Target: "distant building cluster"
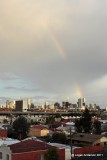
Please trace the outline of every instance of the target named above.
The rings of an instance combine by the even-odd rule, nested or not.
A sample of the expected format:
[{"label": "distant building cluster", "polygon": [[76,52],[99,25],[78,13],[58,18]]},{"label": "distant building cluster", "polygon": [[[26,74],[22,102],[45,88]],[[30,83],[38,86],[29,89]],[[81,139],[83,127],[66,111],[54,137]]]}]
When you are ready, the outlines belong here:
[{"label": "distant building cluster", "polygon": [[[20,100],[12,100],[14,101],[7,100],[6,103],[6,108],[8,109],[12,109],[12,110],[24,112],[31,108],[31,99],[27,99],[23,100],[24,99]],[[3,106],[0,107],[1,108],[3,108]]]},{"label": "distant building cluster", "polygon": [[77,103],[74,104],[68,101],[63,101],[61,105],[59,102],[54,102],[56,103],[50,104],[50,103],[46,101],[43,105],[38,105],[38,106],[32,103],[31,99],[27,99],[11,100],[7,100],[6,102],[6,106],[0,105],[0,111],[4,110],[5,111],[11,110],[16,111],[24,112],[32,110],[32,111],[34,110],[38,110],[53,111],[53,112],[56,111],[61,111],[59,110],[66,111],[72,111],[76,112],[77,111],[81,111],[85,110],[86,106],[89,110],[93,111],[94,110],[98,110],[101,108],[98,105],[94,104],[88,104],[87,106],[85,98],[79,98],[77,102]]}]

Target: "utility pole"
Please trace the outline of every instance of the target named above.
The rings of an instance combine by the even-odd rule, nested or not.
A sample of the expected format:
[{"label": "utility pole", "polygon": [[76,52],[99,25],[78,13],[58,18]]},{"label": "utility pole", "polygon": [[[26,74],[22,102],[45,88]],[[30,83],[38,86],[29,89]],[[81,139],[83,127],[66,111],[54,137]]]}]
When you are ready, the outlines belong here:
[{"label": "utility pole", "polygon": [[72,160],[72,139],[71,130],[71,126],[70,128],[70,141],[71,153],[71,160]]},{"label": "utility pole", "polygon": [[72,148],[73,150],[72,145],[72,138],[75,133],[75,131],[72,135],[71,132],[71,126],[70,128],[70,141],[71,153],[71,160],[72,160],[73,156],[73,151]]}]

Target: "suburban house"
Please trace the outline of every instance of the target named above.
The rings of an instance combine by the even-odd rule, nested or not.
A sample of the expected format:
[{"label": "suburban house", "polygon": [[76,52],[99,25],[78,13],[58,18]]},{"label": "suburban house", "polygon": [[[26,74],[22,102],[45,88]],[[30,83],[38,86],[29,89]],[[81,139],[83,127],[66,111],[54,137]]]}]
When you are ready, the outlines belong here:
[{"label": "suburban house", "polygon": [[7,138],[7,130],[5,129],[1,129],[0,127],[0,138]]},{"label": "suburban house", "polygon": [[[29,140],[25,140],[18,143],[14,144],[8,146],[3,144],[0,148],[0,160],[44,160],[44,155],[46,152],[51,146],[48,144],[44,142],[37,140],[31,139],[27,139]],[[59,149],[57,148],[58,153],[59,157],[60,160],[65,160],[65,150],[63,149]]]},{"label": "suburban house", "polygon": [[31,126],[29,131],[28,136],[32,136],[39,137],[47,136],[49,134],[49,130],[45,127],[40,125],[34,125],[32,126]]},{"label": "suburban house", "polygon": [[84,133],[76,133],[78,134],[74,134],[72,137],[72,144],[76,146],[101,146],[99,145],[103,146],[107,146],[107,137],[103,135],[88,134]]}]

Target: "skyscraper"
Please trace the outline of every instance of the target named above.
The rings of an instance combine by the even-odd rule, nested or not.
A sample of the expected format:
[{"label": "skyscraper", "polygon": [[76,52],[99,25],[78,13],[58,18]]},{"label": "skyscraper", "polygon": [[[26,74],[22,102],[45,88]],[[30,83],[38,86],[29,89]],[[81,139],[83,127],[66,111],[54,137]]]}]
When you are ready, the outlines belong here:
[{"label": "skyscraper", "polygon": [[18,111],[22,111],[23,112],[28,110],[30,106],[30,101],[28,100],[17,100],[15,104],[17,104],[14,106],[16,106],[15,110]]},{"label": "skyscraper", "polygon": [[85,108],[85,98],[79,98],[77,104],[78,104],[78,108],[80,108],[84,106]]}]

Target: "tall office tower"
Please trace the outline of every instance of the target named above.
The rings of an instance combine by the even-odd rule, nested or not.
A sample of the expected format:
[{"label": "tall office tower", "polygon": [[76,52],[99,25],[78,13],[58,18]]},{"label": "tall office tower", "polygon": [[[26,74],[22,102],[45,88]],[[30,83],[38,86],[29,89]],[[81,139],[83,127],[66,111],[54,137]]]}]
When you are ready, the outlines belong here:
[{"label": "tall office tower", "polygon": [[87,105],[85,103],[85,98],[82,98],[82,106],[83,106]]},{"label": "tall office tower", "polygon": [[78,108],[80,108],[86,105],[85,102],[85,98],[79,98],[77,104],[78,104]]},{"label": "tall office tower", "polygon": [[28,101],[26,100],[17,100],[15,104],[16,104],[15,107],[16,105],[15,110],[18,111],[24,112],[28,110]]},{"label": "tall office tower", "polygon": [[30,109],[31,105],[31,99],[28,99],[27,101],[28,105],[28,109]]}]

